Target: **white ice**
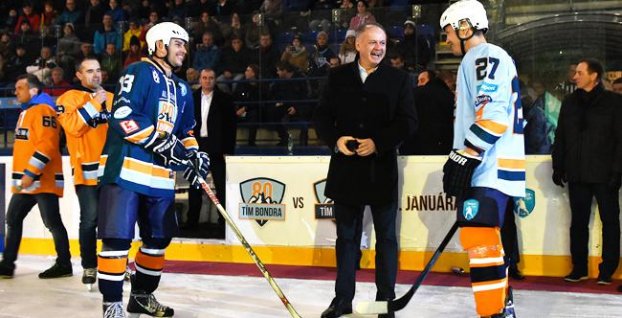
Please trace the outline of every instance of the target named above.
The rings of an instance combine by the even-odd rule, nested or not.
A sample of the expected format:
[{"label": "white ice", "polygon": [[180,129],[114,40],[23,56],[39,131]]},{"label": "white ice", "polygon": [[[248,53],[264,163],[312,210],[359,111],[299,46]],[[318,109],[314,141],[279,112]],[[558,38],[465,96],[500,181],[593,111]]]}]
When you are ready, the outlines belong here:
[{"label": "white ice", "polygon": [[[174,308],[178,318],[203,317],[208,318],[260,318],[289,317],[288,313],[263,277],[245,277],[163,273],[160,287],[155,294],[161,302]],[[90,293],[80,281],[82,273],[78,260],[74,261],[74,277],[45,280],[37,279],[37,274],[53,264],[53,258],[24,255],[19,255],[14,279],[0,280],[0,317],[56,318],[91,317],[101,317],[101,297],[96,287]],[[622,317],[622,293],[618,295],[515,290],[516,315],[521,318],[562,317]],[[429,286],[423,285],[405,309],[397,313],[395,317],[436,317],[453,318],[476,317],[470,288]],[[302,317],[318,317],[328,305],[333,295],[333,281],[276,278],[281,288]],[[371,283],[358,283],[355,302],[373,300],[376,287]],[[397,285],[396,292],[398,297],[408,290],[409,285]],[[126,282],[124,295],[126,303],[130,288]],[[351,315],[350,317],[367,317],[371,316]]]}]

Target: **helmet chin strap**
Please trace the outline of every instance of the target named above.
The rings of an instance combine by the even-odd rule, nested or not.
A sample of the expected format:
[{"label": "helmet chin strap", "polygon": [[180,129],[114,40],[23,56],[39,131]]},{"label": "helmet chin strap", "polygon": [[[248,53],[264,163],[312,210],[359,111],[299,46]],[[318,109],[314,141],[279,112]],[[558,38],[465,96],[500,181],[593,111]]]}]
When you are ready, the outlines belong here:
[{"label": "helmet chin strap", "polygon": [[471,27],[470,29],[472,30],[471,34],[467,37],[466,38],[462,38],[460,35],[460,29],[455,31],[457,31],[458,38],[460,39],[460,46],[462,54],[465,55],[466,53],[466,47],[465,43],[474,36],[476,31],[475,29]]}]

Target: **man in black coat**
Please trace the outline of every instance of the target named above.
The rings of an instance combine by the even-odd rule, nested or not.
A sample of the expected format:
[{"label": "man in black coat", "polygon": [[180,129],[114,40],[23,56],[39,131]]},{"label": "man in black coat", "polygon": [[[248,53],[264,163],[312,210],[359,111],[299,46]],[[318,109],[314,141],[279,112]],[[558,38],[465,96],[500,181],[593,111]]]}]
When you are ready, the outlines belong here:
[{"label": "man in black coat", "polygon": [[[236,118],[232,97],[215,87],[215,72],[211,69],[203,69],[200,74],[200,80],[201,88],[193,93],[196,125],[194,129],[194,135],[199,145],[199,149],[208,153],[211,164],[210,168],[216,189],[216,195],[223,205],[226,201],[225,190],[225,177],[226,173],[225,156],[233,154],[236,140]],[[203,190],[190,187],[189,192],[189,207],[186,228],[193,228],[198,224],[202,202],[202,196]],[[211,235],[224,239],[224,219],[219,216],[218,226]]]},{"label": "man in black coat", "polygon": [[452,150],[453,138],[454,94],[445,83],[441,79],[437,78],[434,72],[430,70],[424,70],[419,76],[420,80],[423,74],[428,74],[428,81],[414,90],[414,97],[416,101],[416,111],[419,121],[419,125],[416,133],[405,141],[400,148],[400,155],[445,155]]},{"label": "man in black coat", "polygon": [[322,314],[322,318],[337,317],[352,312],[352,301],[355,291],[355,274],[361,237],[361,223],[365,206],[370,205],[376,233],[376,272],[377,300],[395,299],[394,289],[397,270],[397,254],[396,221],[398,198],[397,148],[404,138],[413,133],[417,123],[410,80],[407,73],[380,63],[386,52],[386,33],[379,24],[367,24],[356,31],[356,48],[360,56],[353,62],[331,69],[326,86],[315,114],[316,129],[321,139],[334,151],[330,162],[325,191],[325,195],[334,200],[334,208],[337,227],[337,275],[335,287],[336,295],[331,304]]},{"label": "man in black coat", "polygon": [[570,274],[564,278],[569,282],[578,282],[588,278],[588,256],[589,222],[593,197],[596,197],[602,223],[602,262],[599,266],[598,284],[605,285],[611,284],[611,277],[618,267],[620,251],[619,191],[622,179],[622,101],[620,96],[612,92],[605,90],[601,81],[604,70],[602,65],[594,59],[583,59],[578,63],[574,77],[577,89],[565,98],[562,105],[555,137],[555,143],[552,154],[553,164],[553,182],[562,187],[568,181],[569,198],[571,211],[570,246],[573,268]]}]

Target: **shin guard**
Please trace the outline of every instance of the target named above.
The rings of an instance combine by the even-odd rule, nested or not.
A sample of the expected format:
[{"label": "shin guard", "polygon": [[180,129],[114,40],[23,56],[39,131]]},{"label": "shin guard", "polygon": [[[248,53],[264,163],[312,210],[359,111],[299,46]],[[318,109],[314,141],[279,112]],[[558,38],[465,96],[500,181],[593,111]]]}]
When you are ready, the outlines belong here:
[{"label": "shin guard", "polygon": [[477,313],[481,316],[490,316],[502,312],[505,306],[506,291],[507,285],[507,275],[503,257],[504,253],[500,238],[499,228],[483,227],[462,227],[460,234],[460,239],[463,247],[468,253],[470,264],[470,274],[475,300]]}]

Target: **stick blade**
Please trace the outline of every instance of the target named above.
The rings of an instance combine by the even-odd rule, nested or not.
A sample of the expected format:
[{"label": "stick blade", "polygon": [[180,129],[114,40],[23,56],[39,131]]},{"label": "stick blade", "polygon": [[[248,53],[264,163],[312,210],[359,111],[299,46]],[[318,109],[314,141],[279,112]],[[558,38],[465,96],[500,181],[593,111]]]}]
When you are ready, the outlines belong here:
[{"label": "stick blade", "polygon": [[356,305],[355,312],[359,314],[366,314],[364,315],[373,314],[384,314],[388,313],[388,302],[386,301],[374,301],[370,302],[360,302]]}]

